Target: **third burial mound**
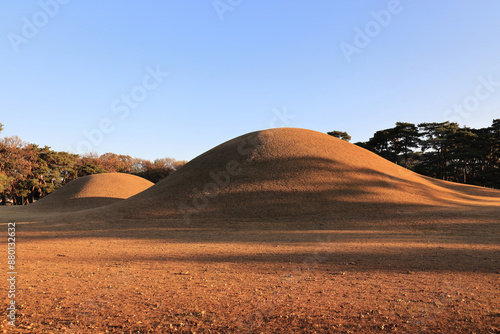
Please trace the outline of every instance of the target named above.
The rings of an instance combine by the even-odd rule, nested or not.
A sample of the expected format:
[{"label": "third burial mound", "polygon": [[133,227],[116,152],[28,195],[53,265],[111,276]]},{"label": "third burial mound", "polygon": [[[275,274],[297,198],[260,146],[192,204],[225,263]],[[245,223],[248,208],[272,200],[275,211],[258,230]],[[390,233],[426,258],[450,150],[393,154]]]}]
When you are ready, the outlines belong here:
[{"label": "third burial mound", "polygon": [[228,141],[200,155],[154,186],[130,198],[104,208],[110,214],[128,218],[245,218],[271,218],[309,216],[343,217],[355,214],[368,215],[379,213],[401,212],[424,208],[476,206],[500,207],[500,191],[446,182],[422,176],[390,162],[367,150],[328,135],[314,131],[294,128],[280,128],[250,133]]}]

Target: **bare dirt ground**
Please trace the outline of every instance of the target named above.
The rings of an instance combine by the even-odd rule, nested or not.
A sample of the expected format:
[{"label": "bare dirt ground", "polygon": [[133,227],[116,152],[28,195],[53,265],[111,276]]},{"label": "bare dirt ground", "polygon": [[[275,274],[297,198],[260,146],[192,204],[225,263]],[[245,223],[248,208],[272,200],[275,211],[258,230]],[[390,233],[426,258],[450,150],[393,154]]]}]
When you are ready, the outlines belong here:
[{"label": "bare dirt ground", "polygon": [[[189,227],[183,222],[148,221],[148,229],[138,220],[136,229],[131,222],[115,221],[105,225],[65,225],[45,223],[21,223],[17,225],[18,305],[16,329],[6,323],[5,306],[2,310],[1,329],[5,332],[44,333],[345,333],[500,333],[500,255],[498,210],[476,212],[472,208],[470,213],[402,217],[389,220],[356,221],[274,222],[195,221]],[[471,220],[468,216],[481,217]]]}]

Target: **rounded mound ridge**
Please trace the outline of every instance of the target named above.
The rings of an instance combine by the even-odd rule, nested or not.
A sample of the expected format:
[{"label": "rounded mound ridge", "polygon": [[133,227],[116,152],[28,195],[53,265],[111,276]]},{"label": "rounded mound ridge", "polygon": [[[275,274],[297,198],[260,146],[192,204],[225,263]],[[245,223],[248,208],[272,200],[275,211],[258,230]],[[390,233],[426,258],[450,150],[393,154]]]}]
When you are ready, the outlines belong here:
[{"label": "rounded mound ridge", "polygon": [[370,215],[379,212],[395,212],[423,207],[471,205],[500,205],[500,191],[456,184],[422,176],[390,162],[367,150],[328,135],[314,131],[294,128],[279,128],[249,133],[228,141],[200,155],[160,182],[141,193],[126,200],[106,208],[112,214],[134,218],[161,217],[190,219],[195,218],[235,218],[242,219],[311,216],[341,217],[356,214]]},{"label": "rounded mound ridge", "polygon": [[30,209],[35,209],[47,211],[76,211],[100,207],[114,203],[130,197],[145,190],[153,185],[153,183],[143,178],[133,175],[121,173],[106,173],[104,174],[97,174],[81,177],[65,185],[51,194],[30,205]]}]

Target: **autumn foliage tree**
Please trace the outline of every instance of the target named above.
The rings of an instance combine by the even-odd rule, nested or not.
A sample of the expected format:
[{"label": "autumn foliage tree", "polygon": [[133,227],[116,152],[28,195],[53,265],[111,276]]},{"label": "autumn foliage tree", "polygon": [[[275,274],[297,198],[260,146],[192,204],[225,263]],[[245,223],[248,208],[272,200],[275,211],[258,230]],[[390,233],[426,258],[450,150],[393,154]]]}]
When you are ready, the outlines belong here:
[{"label": "autumn foliage tree", "polygon": [[[495,119],[489,127],[477,129],[461,127],[456,123],[445,122],[423,123],[417,124],[399,122],[392,128],[377,131],[367,142],[361,142],[355,144],[374,152],[387,159],[422,174],[450,181],[466,183],[489,187],[500,188],[500,119]],[[43,147],[25,142],[16,136],[0,138],[0,204],[11,204],[18,205],[31,203],[49,194],[65,184],[79,177],[99,173],[118,172],[138,175],[155,183],[160,181],[180,168],[187,161],[180,161],[170,158],[157,159],[152,161],[111,153],[100,155],[93,153],[82,155],[53,151],[48,146]],[[349,141],[351,137],[344,131],[332,131],[327,134]],[[0,132],[4,127],[0,122]]]},{"label": "autumn foliage tree", "polygon": [[[64,185],[79,177],[93,174],[113,172],[129,173],[143,177],[153,182],[157,182],[169,175],[186,162],[169,158],[158,159],[153,162],[147,160],[111,153],[107,153],[100,156],[94,153],[79,155],[51,150],[49,146],[40,147],[36,145],[24,142],[19,137],[14,136],[0,139],[0,204],[9,204],[18,205],[31,203],[49,194]],[[0,123],[0,130],[4,127]]]},{"label": "autumn foliage tree", "polygon": [[37,162],[36,145],[26,143],[16,136],[3,138],[0,142],[0,172],[5,183],[1,186],[4,190],[1,195],[3,203],[7,192],[12,199],[14,204],[25,204],[35,184],[33,179],[34,175],[34,170],[37,166]]}]

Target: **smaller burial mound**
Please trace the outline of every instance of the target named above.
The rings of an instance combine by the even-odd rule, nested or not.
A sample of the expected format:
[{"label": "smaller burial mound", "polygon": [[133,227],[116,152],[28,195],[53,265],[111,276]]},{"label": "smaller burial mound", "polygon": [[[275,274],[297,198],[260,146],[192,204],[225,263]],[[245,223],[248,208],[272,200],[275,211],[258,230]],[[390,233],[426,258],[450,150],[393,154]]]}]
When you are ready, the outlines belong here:
[{"label": "smaller burial mound", "polygon": [[65,185],[51,194],[28,206],[29,209],[40,211],[61,212],[71,212],[95,208],[115,203],[140,193],[155,184],[143,178],[134,175],[121,173],[106,173],[104,174],[98,174],[81,177]]}]

